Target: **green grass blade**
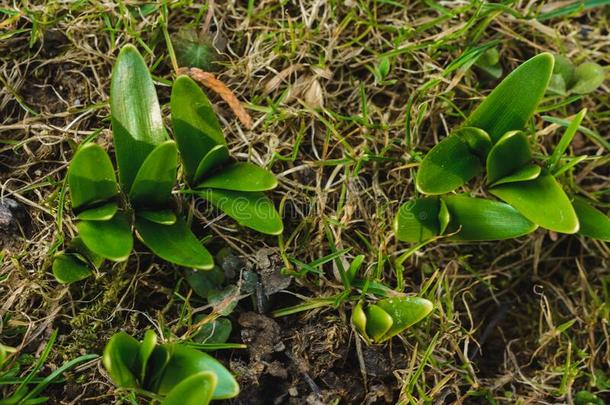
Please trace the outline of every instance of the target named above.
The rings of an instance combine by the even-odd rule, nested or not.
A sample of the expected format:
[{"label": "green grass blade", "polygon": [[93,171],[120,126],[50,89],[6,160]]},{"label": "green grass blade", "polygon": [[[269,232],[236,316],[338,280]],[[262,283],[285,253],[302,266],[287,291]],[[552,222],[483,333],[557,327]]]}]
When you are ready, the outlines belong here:
[{"label": "green grass blade", "polygon": [[557,169],[557,165],[569,146],[578,130],[587,110],[585,108],[580,111],[570,122],[559,142],[555,148],[551,156],[548,161],[548,167],[551,172],[553,172]]}]

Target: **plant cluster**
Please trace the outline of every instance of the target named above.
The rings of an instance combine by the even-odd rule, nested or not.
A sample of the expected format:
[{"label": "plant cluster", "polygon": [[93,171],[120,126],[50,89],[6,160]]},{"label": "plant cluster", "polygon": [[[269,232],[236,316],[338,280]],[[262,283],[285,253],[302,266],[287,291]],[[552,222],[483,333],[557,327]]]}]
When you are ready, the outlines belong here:
[{"label": "plant cluster", "polygon": [[147,330],[141,343],[122,331],[113,335],[105,348],[102,359],[104,366],[117,386],[127,389],[140,389],[152,396],[153,399],[161,399],[162,405],[207,404],[212,400],[233,398],[239,393],[239,386],[229,371],[219,362],[208,354],[179,343],[158,344],[156,335],[153,331]]},{"label": "plant cluster", "polygon": [[[574,117],[551,156],[537,155],[539,164],[534,163],[530,137],[523,129],[534,113],[547,88],[553,71],[554,59],[551,54],[542,53],[525,62],[504,79],[467,119],[464,124],[430,150],[421,162],[416,179],[417,190],[426,196],[413,199],[400,208],[394,224],[397,239],[408,242],[423,242],[440,237],[447,237],[452,240],[471,241],[498,240],[518,237],[534,231],[537,227],[568,234],[574,233],[606,241],[610,239],[610,219],[594,207],[594,202],[569,190],[567,178],[574,166],[588,157],[564,157],[568,147],[580,125],[586,111],[582,111]],[[489,192],[505,202],[472,197],[467,194],[448,194],[484,172],[486,176],[485,186]]]},{"label": "plant cluster", "polygon": [[183,170],[192,186],[186,193],[204,198],[241,224],[263,233],[276,234],[283,230],[282,222],[271,200],[261,192],[275,188],[278,183],[272,173],[248,162],[232,162],[222,131],[208,99],[194,81],[186,76],[179,76],[172,87],[171,106],[175,141],[170,139],[165,127],[152,79],[143,59],[134,46],[127,46],[122,49],[113,69],[110,104],[114,146],[119,175],[118,184],[110,157],[102,147],[92,142],[83,144],[75,154],[68,170],[67,181],[79,233],[54,260],[53,272],[58,281],[66,284],[87,278],[106,259],[118,262],[127,260],[133,248],[133,232],[154,254],[167,261],[181,266],[202,270],[213,269],[213,258],[192,232],[179,211],[181,206],[171,197],[180,163],[177,156],[179,151]]}]

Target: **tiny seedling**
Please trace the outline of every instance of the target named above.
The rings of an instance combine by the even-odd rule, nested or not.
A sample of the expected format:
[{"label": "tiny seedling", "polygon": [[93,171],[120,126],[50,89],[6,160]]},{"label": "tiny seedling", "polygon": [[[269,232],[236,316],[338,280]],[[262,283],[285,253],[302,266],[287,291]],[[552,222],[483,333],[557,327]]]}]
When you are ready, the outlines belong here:
[{"label": "tiny seedling", "polygon": [[143,59],[134,46],[126,46],[121,51],[113,69],[110,101],[112,126],[119,180],[117,185],[114,168],[109,156],[101,146],[90,142],[81,146],[74,156],[68,171],[68,182],[73,210],[76,215],[79,237],[72,241],[66,250],[57,255],[53,264],[53,273],[60,283],[71,283],[91,275],[90,267],[98,267],[104,259],[120,262],[127,259],[133,248],[132,228],[143,243],[164,260],[183,266],[204,270],[213,268],[213,259],[209,252],[203,247],[182,218],[178,216],[172,206],[171,192],[176,180],[178,151],[175,142],[170,140],[164,127],[160,109],[152,79]]},{"label": "tiny seedling", "polygon": [[115,384],[121,388],[149,394],[152,398],[160,400],[162,405],[207,404],[212,400],[234,398],[239,392],[239,387],[234,377],[221,363],[208,354],[179,343],[158,344],[156,335],[152,330],[145,331],[144,339],[140,342],[122,331],[112,336],[104,350],[102,362]]},{"label": "tiny seedling", "polygon": [[[402,241],[420,243],[442,235],[454,240],[471,241],[498,240],[518,237],[532,232],[539,226],[553,231],[570,234],[575,233],[603,240],[610,240],[610,219],[594,207],[592,201],[568,195],[559,181],[572,167],[586,157],[564,159],[564,155],[585,114],[585,109],[575,116],[554,151],[539,164],[534,163],[529,138],[522,130],[534,113],[547,88],[553,69],[554,60],[551,54],[543,53],[527,61],[505,78],[467,119],[464,125],[431,149],[421,163],[416,179],[417,190],[429,196],[412,199],[401,207],[395,220],[394,228],[397,238]],[[486,175],[486,184],[490,193],[505,202],[471,197],[465,194],[447,195],[484,171]]]},{"label": "tiny seedling", "polygon": [[554,66],[553,70],[547,91],[552,94],[560,95],[577,94],[586,94],[591,93],[601,86],[605,79],[605,72],[603,67],[593,62],[584,62],[577,66],[574,65],[571,60],[562,55],[554,54]]},{"label": "tiny seedling", "polygon": [[488,49],[479,56],[475,62],[475,66],[483,72],[490,77],[494,79],[499,79],[502,75],[503,71],[502,66],[499,61],[500,61],[500,54],[496,47]]},{"label": "tiny seedling", "polygon": [[351,320],[354,326],[367,342],[381,343],[395,336],[425,318],[432,311],[433,307],[432,303],[424,298],[406,296],[408,297],[395,297],[382,299],[373,304],[369,304],[365,310],[361,301],[357,303],[352,312]]},{"label": "tiny seedling", "polygon": [[[323,259],[319,259],[316,263],[307,265],[300,263],[301,267],[309,268],[309,272],[317,272],[315,267],[334,260],[342,279],[344,290],[333,296],[321,298],[313,298],[297,305],[274,311],[273,316],[283,316],[322,307],[332,307],[337,308],[346,303],[351,302],[355,303],[352,310],[351,321],[353,328],[362,336],[366,343],[382,343],[399,334],[428,316],[433,309],[433,303],[423,297],[406,296],[393,290],[382,283],[366,278],[359,278],[358,274],[364,262],[364,255],[355,256],[347,269],[343,267],[341,256],[346,251],[337,251]],[[367,294],[375,297],[374,303],[370,303],[364,310],[363,302]]]},{"label": "tiny seedling", "polygon": [[282,233],[283,223],[272,201],[263,193],[277,187],[277,180],[272,173],[251,163],[231,161],[228,147],[215,114],[207,97],[197,84],[188,75],[178,76],[173,86],[171,97],[172,124],[188,182],[191,187],[190,193],[205,199],[242,225],[266,234],[275,235]]}]

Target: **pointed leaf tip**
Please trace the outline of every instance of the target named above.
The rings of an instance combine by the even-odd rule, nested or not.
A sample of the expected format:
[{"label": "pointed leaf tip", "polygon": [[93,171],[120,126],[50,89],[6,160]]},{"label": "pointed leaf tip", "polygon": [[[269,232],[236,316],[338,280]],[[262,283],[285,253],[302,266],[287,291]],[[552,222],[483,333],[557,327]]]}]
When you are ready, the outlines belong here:
[{"label": "pointed leaf tip", "polygon": [[548,86],[553,69],[554,61],[552,54],[546,52],[535,56],[522,64],[509,74],[484,100],[467,119],[465,125],[480,128],[488,133],[493,143],[497,142],[503,134],[509,131],[522,129],[534,113]]}]

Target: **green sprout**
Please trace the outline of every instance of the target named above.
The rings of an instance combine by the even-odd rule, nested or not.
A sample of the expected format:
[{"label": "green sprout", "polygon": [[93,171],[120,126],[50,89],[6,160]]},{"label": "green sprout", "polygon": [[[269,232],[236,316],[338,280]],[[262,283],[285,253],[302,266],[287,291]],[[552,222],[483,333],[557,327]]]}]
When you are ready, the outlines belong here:
[{"label": "green sprout", "polygon": [[571,60],[562,55],[555,54],[554,57],[555,62],[553,71],[548,88],[548,93],[559,95],[567,95],[572,93],[581,95],[591,93],[601,86],[605,78],[604,68],[598,64],[593,62],[584,62],[577,66],[574,65]]},{"label": "green sprout", "polygon": [[160,399],[162,405],[192,404],[206,405],[212,400],[234,398],[239,392],[239,387],[234,377],[221,363],[208,354],[179,343],[158,344],[156,335],[152,330],[145,331],[144,340],[140,342],[124,332],[119,332],[112,336],[104,350],[102,362],[115,384],[121,388],[147,393],[154,399]]}]

